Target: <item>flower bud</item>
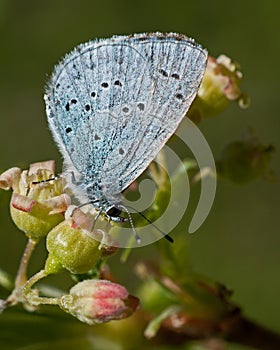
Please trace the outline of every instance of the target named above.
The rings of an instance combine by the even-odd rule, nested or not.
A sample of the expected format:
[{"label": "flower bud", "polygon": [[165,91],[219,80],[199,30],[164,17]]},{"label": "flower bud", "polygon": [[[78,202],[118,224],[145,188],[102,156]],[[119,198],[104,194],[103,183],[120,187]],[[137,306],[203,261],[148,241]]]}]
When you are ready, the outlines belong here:
[{"label": "flower bud", "polygon": [[11,188],[13,191],[10,208],[12,219],[19,229],[25,232],[26,236],[34,240],[37,240],[44,236],[55,226],[64,219],[64,213],[70,203],[70,197],[63,193],[64,187],[64,181],[62,178],[51,180],[54,176],[54,161],[47,161],[45,162],[31,164],[28,171],[22,171],[18,168],[12,168],[0,175],[0,188],[7,190]]},{"label": "flower bud", "polygon": [[71,314],[81,321],[91,325],[97,323],[103,323],[112,320],[117,320],[125,318],[129,316],[135,311],[139,304],[139,300],[136,297],[129,295],[128,291],[121,285],[104,280],[86,280],[77,284],[71,289],[69,294],[61,297],[60,302],[60,307],[65,311]]},{"label": "flower bud", "polygon": [[230,101],[237,101],[241,108],[246,108],[249,104],[249,98],[240,90],[239,86],[242,79],[242,74],[239,70],[238,64],[232,62],[231,59],[224,55],[221,55],[216,59],[210,56],[208,58],[206,70],[196,98],[189,111],[188,117],[198,123],[202,117],[206,117],[216,115],[226,109]]},{"label": "flower bud", "polygon": [[[52,229],[47,236],[47,248],[49,255],[46,262],[45,269],[48,273],[57,273],[64,269],[66,269],[72,273],[77,274],[85,273],[93,267],[93,266],[101,256],[103,252],[99,248],[102,234],[101,230],[91,232],[93,221],[84,213],[80,209],[76,208],[74,212],[75,221],[71,215],[64,221]],[[70,206],[69,210],[74,211]],[[79,226],[77,223],[78,223],[84,227]]]}]

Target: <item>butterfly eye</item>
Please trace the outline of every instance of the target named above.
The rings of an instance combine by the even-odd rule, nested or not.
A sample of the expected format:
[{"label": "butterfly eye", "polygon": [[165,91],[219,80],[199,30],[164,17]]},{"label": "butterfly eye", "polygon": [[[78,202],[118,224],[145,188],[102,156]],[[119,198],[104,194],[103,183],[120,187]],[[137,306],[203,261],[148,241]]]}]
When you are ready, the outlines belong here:
[{"label": "butterfly eye", "polygon": [[107,215],[111,217],[119,217],[122,212],[121,210],[115,207],[111,207],[107,212]]}]

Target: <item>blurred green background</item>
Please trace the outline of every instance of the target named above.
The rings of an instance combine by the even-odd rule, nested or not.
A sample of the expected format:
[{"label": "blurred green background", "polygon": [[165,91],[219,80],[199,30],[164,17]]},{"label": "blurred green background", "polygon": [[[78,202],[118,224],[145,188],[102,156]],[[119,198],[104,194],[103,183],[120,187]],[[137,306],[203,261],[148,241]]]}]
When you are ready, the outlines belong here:
[{"label": "blurred green background", "polygon": [[[211,1],[202,0],[190,1],[147,0],[137,1],[52,0],[44,1],[0,0],[1,51],[0,62],[0,116],[1,120],[0,153],[0,173],[12,166],[27,167],[29,163],[54,158],[61,168],[61,158],[48,129],[45,115],[43,97],[45,83],[55,64],[66,53],[79,43],[98,37],[109,37],[115,34],[126,34],[149,31],[174,31],[193,37],[210,51],[214,57],[223,52],[240,63],[244,74],[242,89],[251,96],[251,107],[243,112],[235,103],[218,117],[204,120],[200,126],[215,156],[218,157],[224,145],[240,137],[248,126],[253,126],[262,141],[274,144],[277,150],[271,165],[279,175],[280,126],[279,109],[279,62],[280,46],[279,35],[280,1],[274,0],[246,1],[242,0],[228,1],[221,0]],[[273,184],[260,180],[241,186],[223,180],[219,181],[215,203],[206,222],[194,235],[189,235],[191,259],[195,270],[225,284],[234,290],[234,300],[244,308],[246,315],[273,329],[280,331],[280,270],[280,232],[279,228],[280,190],[279,181]],[[24,236],[15,229],[8,214],[9,193],[0,193],[0,267],[15,274],[25,241]],[[34,257],[39,262],[36,268],[40,268],[40,257],[38,252]]]}]

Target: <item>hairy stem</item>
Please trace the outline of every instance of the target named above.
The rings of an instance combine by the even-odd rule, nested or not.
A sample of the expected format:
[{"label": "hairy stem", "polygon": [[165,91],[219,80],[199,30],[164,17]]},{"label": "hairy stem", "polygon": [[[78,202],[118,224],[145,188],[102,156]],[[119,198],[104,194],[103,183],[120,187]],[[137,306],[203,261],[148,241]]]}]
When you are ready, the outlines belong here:
[{"label": "hairy stem", "polygon": [[40,280],[48,276],[48,274],[45,270],[41,270],[30,278],[25,284],[22,288],[22,293],[24,296],[27,302],[33,306],[37,306],[41,304],[56,305],[59,303],[59,298],[45,297],[41,297],[35,292],[31,289],[33,285],[39,281]]},{"label": "hairy stem", "polygon": [[35,247],[37,243],[38,242],[29,238],[23,254],[17,274],[15,282],[15,289],[17,289],[25,284],[27,280],[27,270],[30,259]]},{"label": "hairy stem", "polygon": [[48,274],[45,270],[41,270],[34,275],[27,281],[23,287],[23,292],[27,292],[26,291],[31,289],[32,286],[40,280],[48,276]]}]

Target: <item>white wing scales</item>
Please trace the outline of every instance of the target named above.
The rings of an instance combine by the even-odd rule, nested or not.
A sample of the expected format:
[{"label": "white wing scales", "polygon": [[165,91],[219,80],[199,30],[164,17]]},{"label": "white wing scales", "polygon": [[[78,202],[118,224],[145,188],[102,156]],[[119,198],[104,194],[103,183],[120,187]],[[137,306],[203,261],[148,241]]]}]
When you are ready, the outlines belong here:
[{"label": "white wing scales", "polygon": [[[83,178],[85,187],[92,187],[92,192],[96,191],[96,184],[107,184],[106,195],[112,196],[122,191],[143,172],[176,129],[187,111],[197,92],[206,66],[207,53],[187,38],[173,34],[158,34],[137,35],[133,37],[116,37],[102,41],[95,41],[80,46],[66,57],[56,68],[45,97],[50,128],[65,158],[70,160]],[[98,196],[100,192],[92,194]]]},{"label": "white wing scales", "polygon": [[[175,131],[187,111],[195,96],[199,87],[205,69],[206,61],[206,53],[199,48],[194,48],[193,44],[189,42],[183,42],[165,41],[155,38],[146,43],[142,41],[134,44],[138,51],[148,59],[152,73],[154,85],[151,100],[144,115],[140,116],[137,112],[135,121],[132,115],[131,122],[138,124],[142,116],[145,121],[144,128],[140,127],[137,135],[137,139],[133,139],[125,141],[121,136],[116,142],[117,146],[121,145],[125,149],[130,149],[120,158],[117,147],[110,153],[104,165],[103,176],[108,181],[106,174],[110,173],[111,167],[119,169],[118,178],[119,182],[113,181],[109,192],[112,193],[121,191],[140,175],[143,171],[150,163],[169,138]],[[133,127],[128,125],[128,132]]]}]

